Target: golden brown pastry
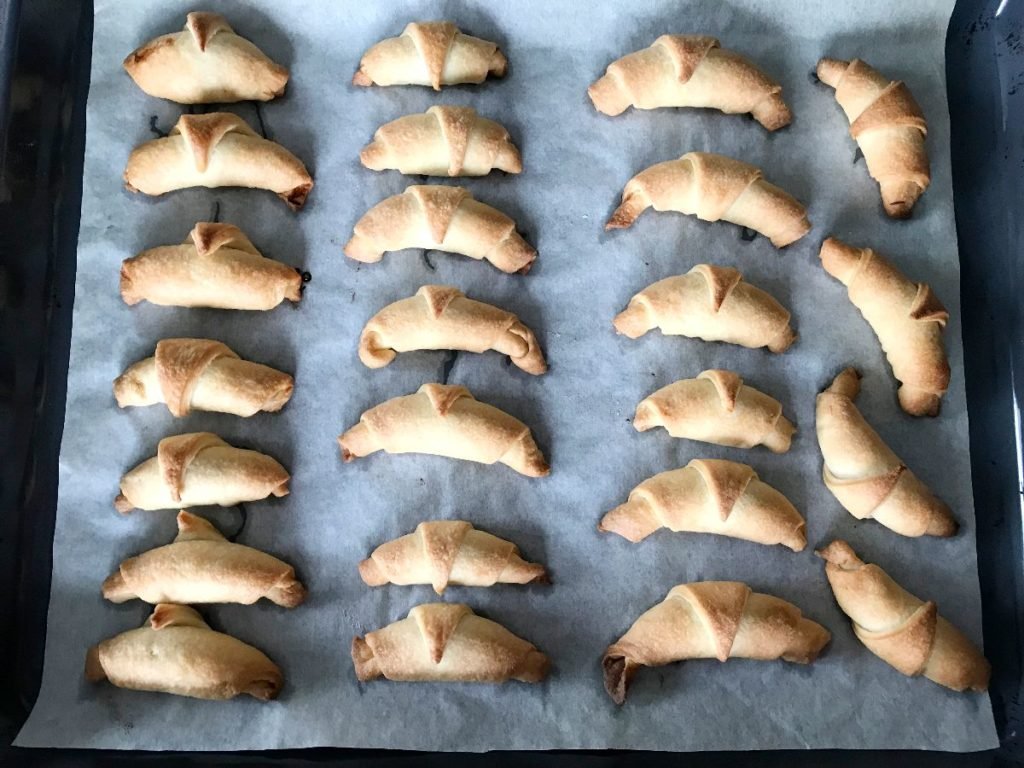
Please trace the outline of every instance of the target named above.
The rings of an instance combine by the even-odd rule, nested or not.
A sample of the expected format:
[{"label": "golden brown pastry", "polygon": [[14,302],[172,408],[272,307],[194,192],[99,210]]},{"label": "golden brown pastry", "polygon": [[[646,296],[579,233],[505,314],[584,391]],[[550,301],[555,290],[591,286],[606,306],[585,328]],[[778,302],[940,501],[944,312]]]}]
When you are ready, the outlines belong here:
[{"label": "golden brown pastry", "polygon": [[891,263],[872,250],[851,247],[834,238],[827,238],[822,245],[820,256],[824,269],[847,287],[850,300],[859,309],[874,331],[900,384],[898,395],[903,410],[914,416],[938,415],[942,397],[949,387],[950,369],[942,338],[949,314],[927,284],[912,282]]},{"label": "golden brown pastry", "polygon": [[291,267],[263,256],[238,228],[229,224],[199,222],[191,232],[183,245],[152,248],[122,262],[120,278],[120,290],[123,300],[131,306],[145,300],[157,305],[250,310],[271,310],[286,299],[293,302],[301,301],[303,280],[301,273]]},{"label": "golden brown pastry", "polygon": [[353,236],[344,248],[346,256],[365,263],[379,262],[385,252],[413,248],[438,250],[464,255],[478,260],[485,259],[504,272],[526,274],[538,254],[517,232],[515,222],[503,213],[474,199],[469,191],[460,187],[436,185],[412,185],[401,194],[387,198],[374,206],[356,223]]},{"label": "golden brown pastry", "polygon": [[306,589],[296,578],[293,567],[271,555],[243,545],[230,542],[208,521],[183,510],[177,516],[178,534],[172,543],[125,560],[102,584],[102,597],[117,604],[138,598],[152,604],[163,603],[189,604],[206,603],[234,603],[251,605],[263,597],[282,607],[293,608],[305,601]]},{"label": "golden brown pastry", "polygon": [[932,535],[946,537],[954,535],[958,527],[948,506],[934,495],[887,445],[863,417],[853,402],[860,390],[860,375],[852,368],[847,368],[839,374],[828,388],[818,395],[816,409],[816,432],[824,460],[823,477],[825,484],[843,507],[858,519],[874,519],[891,530],[906,536]]},{"label": "golden brown pastry", "polygon": [[904,82],[889,80],[861,60],[846,61],[824,58],[817,64],[817,76],[821,81],[835,89],[835,96],[850,122],[850,133],[862,151],[870,176],[878,182],[884,207],[888,215],[895,218],[909,218],[914,204],[930,183],[929,161],[925,147],[927,125],[922,111]]},{"label": "golden brown pastry", "polygon": [[616,704],[623,704],[633,676],[640,667],[659,666],[688,659],[715,658],[723,662],[730,658],[769,660],[779,659],[804,664],[813,662],[832,636],[824,627],[804,617],[796,606],[773,596],[754,592],[744,583],[706,581],[675,586],[663,601],[640,616],[623,637],[606,649],[602,662],[606,691]]},{"label": "golden brown pastry", "polygon": [[180,509],[187,507],[210,505],[231,506],[243,502],[261,500],[271,495],[281,497],[288,494],[289,473],[272,457],[254,451],[235,448],[216,435],[208,432],[176,435],[162,439],[158,445],[157,455],[141,463],[122,477],[120,483],[121,494],[114,501],[115,508],[123,514],[137,508],[145,510]]},{"label": "golden brown pastry", "polygon": [[791,114],[781,95],[782,88],[742,56],[721,48],[718,39],[706,35],[661,35],[650,47],[624,56],[609,65],[605,74],[588,88],[588,94],[597,109],[604,114],[618,115],[631,106],[640,109],[654,109],[662,107],[704,107],[717,109],[729,114],[749,113],[770,132],[790,124]]},{"label": "golden brown pastry", "polygon": [[783,190],[765,181],[760,170],[754,166],[722,155],[700,152],[690,152],[675,160],[655,164],[636,175],[626,184],[620,204],[606,225],[606,229],[627,228],[647,208],[652,207],[657,211],[673,211],[696,216],[700,219],[713,222],[723,220],[754,230],[769,238],[775,247],[781,248],[802,238],[811,228],[804,206]]},{"label": "golden brown pastry", "polygon": [[184,31],[159,36],[132,52],[123,62],[125,70],[142,90],[149,95],[185,104],[225,103],[249,100],[268,101],[283,94],[289,77],[288,70],[274,62],[250,41],[236,34],[225,18],[219,14],[204,12],[188,13]]},{"label": "golden brown pastry", "polygon": [[748,465],[726,460],[694,459],[683,468],[660,473],[647,479],[630,492],[628,501],[607,513],[598,526],[598,531],[615,533],[637,543],[661,528],[677,532],[712,533],[768,545],[782,544],[794,551],[801,551],[806,545],[805,520],[784,495],[759,479],[755,471]]},{"label": "golden brown pastry", "polygon": [[407,175],[458,176],[483,176],[496,169],[515,174],[522,172],[521,158],[506,129],[497,122],[479,116],[473,108],[448,105],[435,105],[424,113],[407,115],[381,126],[374,135],[373,141],[360,152],[360,160],[365,167],[377,171],[393,169]]},{"label": "golden brown pastry", "polygon": [[639,403],[633,421],[634,428],[641,432],[660,426],[664,427],[672,437],[684,438],[728,446],[747,448],[764,445],[777,454],[789,450],[795,427],[782,414],[782,406],[778,401],[751,387],[745,385],[737,374],[724,370],[708,370],[699,374],[697,378],[680,380],[658,390]]},{"label": "golden brown pastry", "polygon": [[500,462],[529,477],[543,477],[551,472],[528,427],[517,419],[493,406],[477,401],[466,387],[431,383],[422,385],[415,394],[391,399],[364,412],[357,423],[338,438],[344,460],[349,461],[383,450],[390,454],[423,453],[489,464]]},{"label": "golden brown pastry", "polygon": [[434,603],[415,606],[404,619],[352,640],[351,653],[357,678],[363,682],[382,677],[394,681],[486,682],[502,683],[512,679],[528,683],[540,682],[548,675],[549,659],[532,644],[516,636],[497,623],[475,615],[467,605]]},{"label": "golden brown pastry", "polygon": [[845,541],[837,540],[815,553],[826,561],[826,574],[841,610],[852,620],[855,635],[870,651],[904,675],[925,677],[954,691],[983,691],[987,689],[991,670],[989,663],[978,649],[959,631],[939,614],[933,601],[924,602],[905,590],[877,565],[864,563]]},{"label": "golden brown pastry", "polygon": [[185,416],[193,410],[227,413],[247,417],[261,411],[278,412],[290,399],[295,382],[291,376],[266,366],[243,360],[222,342],[205,339],[164,339],[157,343],[155,355],[131,365],[114,383],[114,394],[119,407],[143,406],[164,403],[175,417]]},{"label": "golden brown pastry", "polygon": [[483,82],[488,76],[503,77],[507,69],[507,60],[495,43],[465,35],[452,22],[446,21],[408,23],[400,37],[384,39],[373,46],[364,54],[352,81],[357,86],[428,85],[439,91],[442,85]]},{"label": "golden brown pastry", "polygon": [[468,521],[422,521],[414,532],[384,543],[375,549],[369,558],[359,563],[359,574],[368,586],[430,584],[439,596],[450,585],[489,587],[498,584],[524,584],[546,581],[546,572],[542,565],[525,561],[520,557],[518,549],[513,543],[475,528]]},{"label": "golden brown pastry", "polygon": [[264,189],[274,192],[294,210],[301,209],[314,184],[312,178],[301,161],[281,145],[260,136],[243,120],[234,114],[220,112],[196,115],[183,114],[167,137],[155,139],[141,144],[132,151],[124,175],[124,180],[129,191],[158,196],[171,191],[192,187],[240,187]]},{"label": "golden brown pastry", "polygon": [[159,692],[210,700],[227,700],[244,693],[264,701],[275,699],[283,684],[283,676],[279,668],[260,651],[231,636],[211,630],[199,614],[190,606],[162,603],[157,605],[143,627],[122,633],[90,648],[86,657],[85,676],[91,683],[108,679],[115,686],[128,689]]},{"label": "golden brown pastry", "polygon": [[666,335],[679,335],[711,341],[722,341],[752,348],[767,347],[773,352],[784,352],[797,338],[789,323],[791,314],[769,294],[743,280],[740,272],[735,268],[698,264],[686,274],[663,279],[651,285],[632,297],[626,310],[615,317],[613,323],[618,333],[634,339],[657,327]]},{"label": "golden brown pastry", "polygon": [[401,351],[450,349],[480,353],[493,349],[509,356],[511,362],[524,371],[536,375],[543,374],[548,368],[534,333],[519,321],[516,315],[488,304],[468,299],[463,292],[452,286],[427,285],[420,288],[414,296],[393,303],[385,307],[368,321],[361,334],[359,345],[359,358],[369,368],[379,368],[389,364]]}]

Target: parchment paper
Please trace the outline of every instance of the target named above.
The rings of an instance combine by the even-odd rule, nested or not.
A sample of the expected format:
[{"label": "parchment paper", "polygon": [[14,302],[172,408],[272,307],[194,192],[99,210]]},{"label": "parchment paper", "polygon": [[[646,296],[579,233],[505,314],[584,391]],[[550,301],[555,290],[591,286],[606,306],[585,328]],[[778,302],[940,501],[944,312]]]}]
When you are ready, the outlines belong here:
[{"label": "parchment paper", "polygon": [[[834,601],[813,548],[841,535],[911,591],[930,598],[977,643],[981,639],[943,57],[944,33],[954,0],[821,3],[786,1],[423,3],[220,1],[205,3],[293,72],[285,99],[231,108],[305,160],[317,180],[307,207],[296,215],[264,191],[191,190],[152,200],[123,191],[121,174],[131,147],[172,126],[181,108],[144,95],[121,70],[121,58],[148,38],[180,28],[195,2],[97,2],[75,310],[44,682],[18,745],[161,749],[258,749],[326,745],[451,750],[614,747],[671,750],[813,748],[985,749],[997,744],[988,695],[957,694],[896,672],[861,647]],[[99,585],[123,558],[168,542],[175,533],[171,511],[118,516],[111,507],[121,473],[151,455],[163,435],[212,429],[232,443],[275,455],[294,473],[290,497],[250,504],[240,541],[294,562],[310,589],[310,601],[293,612],[268,605],[203,608],[213,626],[264,649],[288,678],[279,701],[211,703],[86,684],[81,674],[87,646],[142,623],[150,609],[137,601],[118,606],[100,600]],[[497,355],[458,355],[448,378],[528,423],[554,466],[549,479],[529,480],[509,470],[430,457],[380,455],[343,466],[334,439],[368,407],[443,377],[445,352],[405,354],[384,370],[370,371],[355,356],[359,331],[376,310],[428,283],[456,284],[471,296],[510,309],[538,333],[552,366],[549,375],[533,379]],[[374,547],[427,519],[459,517],[518,543],[527,557],[549,564],[553,586],[452,589],[446,593],[532,641],[554,659],[551,679],[538,685],[357,684],[348,652],[352,637],[404,617],[412,606],[436,599],[429,587],[367,588],[355,567]],[[395,252],[376,265],[358,265],[340,252],[355,222],[370,205],[423,179],[364,170],[357,153],[381,123],[440,103],[467,104],[505,124],[524,153],[524,173],[462,181],[478,198],[511,214],[541,254],[529,276],[506,276],[487,264],[441,253]],[[792,601],[834,633],[832,643],[814,664],[698,661],[640,673],[624,708],[613,707],[601,686],[600,653],[676,583],[729,578]],[[596,531],[597,521],[643,479],[697,457],[726,457],[747,462],[806,514],[810,544],[802,554],[711,536],[659,533],[638,545]],[[662,32],[711,33],[782,82],[795,124],[772,135],[747,118],[694,110],[631,111],[613,120],[594,111],[585,90],[613,59],[648,45]],[[846,514],[821,483],[813,416],[815,395],[847,363],[866,374],[859,406],[898,453],[954,509],[962,531],[952,540],[907,539]],[[888,254],[911,276],[929,281],[952,313],[946,337],[954,376],[939,419],[913,419],[899,412],[891,373],[871,329],[816,260],[819,243],[829,233]],[[301,306],[254,313],[125,306],[118,295],[118,262],[144,248],[182,241],[196,221],[214,217],[240,225],[264,254],[307,269],[314,275]],[[763,238],[745,242],[738,227],[648,211],[630,231],[603,233],[626,180],[643,168],[691,150],[718,151],[748,160],[809,206],[814,232],[780,253]],[[800,341],[783,356],[651,333],[636,342],[615,335],[610,320],[644,286],[703,262],[734,266],[792,310]],[[832,93],[809,75],[821,55],[866,58],[881,71],[909,82],[928,119],[933,182],[908,222],[887,220]],[[296,395],[282,413],[243,418],[199,413],[175,421],[163,407],[118,411],[110,381],[169,335],[221,338],[243,356],[296,373]],[[781,402],[800,430],[789,454],[724,449],[632,429],[635,405],[652,390],[712,367],[730,367]],[[349,84],[363,50],[413,19],[452,18],[466,31],[498,42],[512,64],[505,80],[435,92],[422,88],[359,89]],[[239,510],[201,510],[231,531],[241,523]]]}]

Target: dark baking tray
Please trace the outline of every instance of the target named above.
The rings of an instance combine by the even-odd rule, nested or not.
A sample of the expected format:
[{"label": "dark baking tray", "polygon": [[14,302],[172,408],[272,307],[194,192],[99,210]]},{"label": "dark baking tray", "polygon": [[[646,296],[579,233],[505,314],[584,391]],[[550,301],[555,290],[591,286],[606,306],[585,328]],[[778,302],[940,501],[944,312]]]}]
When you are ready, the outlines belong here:
[{"label": "dark baking tray", "polygon": [[1024,393],[1024,330],[1017,290],[1024,288],[1024,252],[1018,211],[1024,197],[1024,0],[959,0],[948,30],[946,49],[956,215],[962,271],[962,304],[973,477],[986,654],[994,666],[991,694],[1002,746],[996,751],[963,755],[928,752],[795,752],[667,754],[663,753],[494,753],[487,755],[434,755],[380,751],[321,749],[242,753],[171,753],[21,750],[9,746],[34,703],[41,677],[57,487],[57,466],[63,423],[82,181],[82,165],[93,17],[91,0],[0,0],[0,273],[0,765],[272,765],[277,767],[372,761],[375,768],[397,765],[523,765],[600,768],[626,764],[712,766],[983,766],[1024,764],[1024,702],[1021,698],[1024,643],[1024,558],[1022,551],[1022,434],[1018,406]]}]

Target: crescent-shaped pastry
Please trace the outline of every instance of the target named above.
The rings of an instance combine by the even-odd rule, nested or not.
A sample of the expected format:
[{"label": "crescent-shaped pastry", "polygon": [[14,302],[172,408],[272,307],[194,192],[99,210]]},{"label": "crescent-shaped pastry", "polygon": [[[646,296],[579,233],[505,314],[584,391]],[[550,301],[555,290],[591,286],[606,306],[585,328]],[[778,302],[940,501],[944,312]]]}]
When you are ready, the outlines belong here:
[{"label": "crescent-shaped pastry", "polygon": [[834,238],[827,238],[822,245],[820,256],[824,269],[847,287],[850,300],[860,311],[874,331],[899,382],[898,396],[902,409],[913,416],[937,416],[950,380],[950,368],[943,342],[943,333],[950,314],[928,285],[911,281],[890,262],[871,249],[851,247]]},{"label": "crescent-shaped pastry", "polygon": [[146,510],[181,509],[186,507],[210,505],[231,506],[244,502],[260,500],[270,496],[281,497],[288,494],[289,473],[273,458],[255,451],[234,448],[212,432],[182,434],[165,438],[158,443],[157,455],[141,463],[122,477],[120,483],[121,494],[115,499],[114,506],[121,513],[129,512],[136,508]]},{"label": "crescent-shaped pastry", "polygon": [[818,395],[816,406],[816,432],[824,460],[823,473],[824,483],[844,508],[858,519],[873,519],[899,534],[914,537],[925,535],[947,537],[955,534],[958,526],[948,506],[934,495],[927,487],[885,443],[864,418],[854,403],[860,389],[860,375],[852,368],[847,368],[839,374],[828,388]]},{"label": "crescent-shaped pastry", "polygon": [[401,194],[384,199],[367,211],[355,225],[353,235],[343,250],[348,257],[366,263],[379,262],[385,252],[414,248],[439,250],[464,255],[478,260],[485,259],[504,272],[526,274],[538,254],[517,232],[515,222],[505,214],[474,199],[469,191],[460,187],[433,185],[412,185]]},{"label": "crescent-shaped pastry", "polygon": [[651,285],[632,297],[627,308],[614,318],[613,323],[618,333],[634,339],[657,327],[666,335],[679,335],[711,341],[721,341],[751,348],[768,347],[771,352],[784,352],[797,337],[790,325],[790,313],[768,293],[744,281],[738,269],[699,264],[685,274],[664,279]]},{"label": "crescent-shaped pastry", "polygon": [[440,596],[449,585],[488,587],[497,584],[526,584],[547,580],[543,565],[523,561],[515,544],[475,528],[468,521],[422,521],[414,532],[382,544],[369,557],[358,565],[361,579],[369,586],[430,584]]},{"label": "crescent-shaped pastry", "polygon": [[401,351],[450,349],[480,353],[493,349],[507,355],[516,366],[530,374],[539,375],[547,370],[546,362],[533,332],[519,321],[516,315],[488,304],[468,299],[463,292],[453,286],[427,285],[420,288],[415,295],[388,305],[368,321],[361,334],[359,345],[359,358],[369,368],[379,368],[388,365]]},{"label": "crescent-shaped pastry", "polygon": [[464,604],[433,603],[415,606],[404,619],[352,640],[351,653],[357,678],[363,682],[382,677],[394,681],[418,681],[502,683],[512,679],[528,683],[540,682],[547,676],[550,664],[548,658],[531,643],[516,636],[497,623],[476,615]]},{"label": "crescent-shaped pastry", "polygon": [[765,181],[760,170],[754,166],[722,155],[700,152],[690,152],[678,159],[653,165],[633,177],[625,187],[621,203],[606,225],[606,229],[628,228],[646,208],[652,207],[657,211],[674,211],[695,216],[709,222],[723,220],[754,230],[769,238],[775,247],[781,248],[802,238],[811,228],[804,206],[780,188]]},{"label": "crescent-shaped pastry", "polygon": [[522,172],[521,158],[506,129],[497,122],[479,116],[473,108],[447,105],[435,105],[422,114],[407,115],[382,126],[375,132],[373,141],[360,152],[360,160],[365,167],[377,171],[394,169],[406,175],[456,176],[483,176],[496,169],[515,174]]},{"label": "crescent-shaped pastry", "polygon": [[673,531],[717,534],[768,545],[782,544],[794,551],[801,551],[806,545],[805,520],[784,495],[759,479],[755,471],[748,465],[727,460],[695,459],[682,468],[657,474],[641,483],[630,492],[628,501],[607,513],[598,526],[598,531],[615,533],[635,543],[642,540],[661,528]]},{"label": "crescent-shaped pastry", "polygon": [[291,376],[266,366],[243,360],[222,342],[205,339],[165,339],[157,343],[155,355],[131,365],[114,383],[114,394],[119,407],[146,406],[164,402],[173,416],[182,417],[194,410],[226,413],[247,417],[261,411],[278,412],[291,397],[294,381]]},{"label": "crescent-shaped pastry", "polygon": [[915,203],[930,183],[929,161],[925,145],[927,126],[923,113],[904,82],[890,80],[860,60],[846,61],[823,58],[817,65],[817,76],[824,83],[835,89],[835,96],[850,123],[850,133],[863,154],[870,176],[879,183],[883,205],[888,215],[895,218],[908,218]]},{"label": "crescent-shaped pastry", "polygon": [[664,107],[706,107],[732,114],[750,113],[766,129],[773,131],[790,124],[791,114],[781,95],[782,88],[742,56],[721,48],[718,39],[706,35],[661,35],[650,47],[627,55],[611,63],[602,77],[590,86],[588,93],[597,110],[608,115],[619,115],[631,106],[640,109],[654,109]]},{"label": "crescent-shaped pastry", "polygon": [[639,403],[633,421],[634,428],[641,432],[660,426],[665,428],[671,436],[734,447],[748,448],[764,445],[777,454],[789,451],[795,427],[782,413],[782,405],[773,398],[744,384],[737,374],[724,370],[706,370],[693,379],[679,380],[654,392]]},{"label": "crescent-shaped pastry", "polygon": [[160,603],[141,628],[125,632],[91,647],[86,657],[85,676],[91,682],[108,680],[117,687],[145,691],[152,691],[203,699],[226,700],[244,693],[264,701],[276,698],[283,684],[282,671],[262,652],[231,636],[211,630],[199,614],[189,606]]},{"label": "crescent-shaped pastry", "polygon": [[551,473],[548,464],[534,440],[529,428],[517,419],[495,407],[477,400],[466,387],[429,383],[422,386],[415,394],[391,399],[364,412],[357,423],[338,438],[344,460],[349,461],[383,450],[390,454],[421,453],[489,464],[500,462],[529,477],[542,477]]},{"label": "crescent-shaped pastry", "polygon": [[283,94],[289,77],[288,70],[274,62],[250,41],[236,34],[225,18],[219,14],[204,12],[188,13],[184,31],[160,36],[133,51],[123,62],[124,68],[139,87],[149,95],[185,104],[223,103],[249,100],[268,101]]},{"label": "crescent-shaped pastry", "polygon": [[463,34],[454,23],[446,21],[408,23],[400,37],[385,39],[375,44],[364,54],[352,81],[356,86],[429,85],[436,91],[445,85],[483,82],[488,76],[503,77],[507,69],[507,60],[495,43]]},{"label": "crescent-shaped pastry", "polygon": [[990,664],[971,641],[939,614],[933,601],[923,601],[905,590],[877,565],[864,563],[845,541],[837,540],[815,554],[826,561],[826,574],[840,608],[851,619],[856,636],[870,651],[904,675],[924,677],[955,691],[986,691],[991,671]]},{"label": "crescent-shaped pastry", "polygon": [[624,636],[606,649],[602,662],[606,691],[616,704],[623,704],[635,672],[642,667],[660,666],[682,660],[715,658],[722,662],[732,658],[767,660],[779,659],[802,664],[813,662],[832,636],[824,627],[804,617],[795,605],[773,596],[754,592],[745,583],[708,581],[678,585],[669,592],[665,600],[641,615]]},{"label": "crescent-shaped pastry", "polygon": [[271,310],[285,300],[298,303],[302,297],[303,278],[299,270],[263,256],[238,228],[229,224],[199,222],[182,245],[155,247],[123,261],[120,274],[120,292],[125,303],[133,305],[145,300],[161,306],[202,307],[247,310]]},{"label": "crescent-shaped pastry", "polygon": [[219,112],[196,115],[183,114],[167,136],[143,143],[132,151],[124,175],[125,186],[131,191],[156,196],[172,191],[192,187],[240,187],[272,190],[294,210],[301,209],[314,184],[312,178],[301,161],[281,145],[260,136],[243,120],[235,114]]}]

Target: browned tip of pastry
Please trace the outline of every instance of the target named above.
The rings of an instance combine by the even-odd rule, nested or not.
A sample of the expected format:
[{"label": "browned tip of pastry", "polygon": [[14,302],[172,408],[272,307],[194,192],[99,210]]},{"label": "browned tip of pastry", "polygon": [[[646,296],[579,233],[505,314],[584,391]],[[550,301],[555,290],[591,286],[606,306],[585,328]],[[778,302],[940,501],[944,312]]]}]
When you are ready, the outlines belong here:
[{"label": "browned tip of pastry", "polygon": [[814,661],[831,639],[831,634],[826,628],[815,622],[805,618],[801,618],[796,633],[796,639],[793,644],[782,656],[783,660],[794,663],[808,664]]},{"label": "browned tip of pastry", "polygon": [[120,273],[120,280],[119,287],[122,299],[127,304],[131,306],[136,304],[143,300],[143,297],[135,292],[131,274],[133,259],[127,259],[122,262]]},{"label": "browned tip of pastry", "polygon": [[513,231],[484,257],[498,268],[507,273],[514,273],[525,274],[529,271],[537,257],[537,251],[523,239],[518,232]]},{"label": "browned tip of pastry", "polygon": [[548,675],[550,668],[550,660],[546,655],[536,650],[530,650],[525,658],[522,665],[514,676],[514,679],[527,683],[535,683],[543,681]]},{"label": "browned tip of pastry", "polygon": [[296,578],[293,569],[279,581],[266,596],[277,605],[287,608],[294,608],[302,604],[306,599],[308,592],[304,585]]},{"label": "browned tip of pastry", "polygon": [[631,682],[639,665],[618,654],[606,653],[602,660],[603,678],[606,691],[616,705],[620,705],[624,703]]},{"label": "browned tip of pastry", "polygon": [[789,125],[792,119],[792,114],[788,106],[779,92],[772,94],[753,107],[751,114],[763,127],[770,131],[775,131]]},{"label": "browned tip of pastry", "polygon": [[258,678],[253,680],[248,683],[243,692],[261,701],[267,701],[276,699],[283,685],[283,676],[280,670],[275,666],[267,668]]},{"label": "browned tip of pastry", "polygon": [[791,534],[783,539],[780,543],[795,552],[800,552],[805,548],[807,543],[806,532],[806,522],[800,522],[793,530]]},{"label": "browned tip of pastry", "polygon": [[828,58],[822,58],[818,63],[816,70],[817,77],[825,84],[835,88],[849,66],[850,62]]},{"label": "browned tip of pastry", "polygon": [[388,152],[386,147],[381,143],[375,140],[362,149],[359,156],[361,164],[368,169],[378,171],[387,169]]},{"label": "browned tip of pastry", "polygon": [[959,523],[952,517],[952,513],[948,506],[940,502],[945,514],[942,513],[930,515],[925,533],[927,535],[946,538],[951,537],[957,534],[959,529]]},{"label": "browned tip of pastry", "polygon": [[775,453],[783,453],[788,452],[791,446],[793,436],[797,430],[795,425],[784,416],[780,414],[775,425],[775,429],[763,438],[763,444],[770,450]]},{"label": "browned tip of pastry", "polygon": [[116,603],[123,603],[136,597],[136,595],[125,582],[120,569],[118,569],[107,578],[103,583],[101,589],[102,596],[107,600]]},{"label": "browned tip of pastry", "polygon": [[903,383],[898,390],[898,398],[902,409],[907,413],[914,416],[926,416],[933,417],[939,414],[941,406],[941,394],[911,387]]},{"label": "browned tip of pastry", "polygon": [[118,494],[114,501],[114,509],[120,513],[127,514],[136,508],[123,494]]},{"label": "browned tip of pastry", "polygon": [[643,432],[661,425],[662,421],[661,415],[655,406],[645,399],[637,407],[632,422],[634,429],[639,432]]},{"label": "browned tip of pastry", "polygon": [[642,301],[631,301],[627,308],[613,318],[613,325],[617,333],[626,336],[631,339],[636,339],[651,330],[652,326],[647,306]]},{"label": "browned tip of pastry", "polygon": [[619,115],[631,105],[631,99],[610,75],[606,74],[588,87],[588,95],[597,110],[602,113],[611,116]]},{"label": "browned tip of pastry", "polygon": [[294,380],[292,376],[283,374],[279,382],[268,395],[262,406],[262,410],[269,412],[275,412],[280,411],[289,400],[293,393],[294,389]]},{"label": "browned tip of pastry", "polygon": [[500,49],[496,48],[489,63],[489,74],[499,78],[504,77],[508,69],[508,62],[507,58]]},{"label": "browned tip of pastry", "polygon": [[812,226],[806,215],[806,211],[798,201],[790,198],[785,205],[797,214],[788,218],[788,226],[769,237],[774,246],[781,249],[801,239],[810,232]]},{"label": "browned tip of pastry", "polygon": [[282,482],[271,491],[272,495],[279,498],[289,495],[290,491],[288,485],[289,485],[290,477],[286,477]]},{"label": "browned tip of pastry", "polygon": [[525,561],[516,554],[511,559],[502,572],[499,579],[501,583],[518,584],[551,584],[543,565]]},{"label": "browned tip of pastry", "polygon": [[500,147],[494,162],[494,167],[507,173],[514,174],[518,174],[522,172],[523,168],[521,155],[518,149],[510,142],[505,142]]},{"label": "browned tip of pastry", "polygon": [[372,78],[365,73],[360,64],[360,68],[355,72],[351,81],[353,85],[364,87],[368,87],[374,85]]},{"label": "browned tip of pastry", "polygon": [[381,586],[389,583],[390,580],[376,562],[371,558],[367,558],[359,563],[358,568],[360,576],[366,585],[371,586]]},{"label": "browned tip of pastry", "polygon": [[861,377],[860,373],[852,367],[848,367],[837,375],[831,384],[826,388],[825,392],[846,397],[852,400],[856,398],[859,393]]},{"label": "browned tip of pastry", "polygon": [[357,679],[361,682],[372,680],[382,675],[372,650],[366,641],[358,636],[353,639],[351,646],[351,655]]},{"label": "browned tip of pastry", "polygon": [[278,196],[293,210],[297,211],[303,207],[311,190],[315,183],[311,180],[298,186],[287,192],[281,193]]},{"label": "browned tip of pastry", "polygon": [[630,193],[625,195],[621,203],[612,215],[606,224],[605,229],[608,230],[626,228],[630,227],[636,219],[647,207],[647,203],[638,195]]},{"label": "browned tip of pastry", "polygon": [[828,237],[823,242],[819,254],[823,268],[831,275],[845,284],[849,278],[849,274],[860,262],[862,254],[862,249],[851,246],[834,237]]},{"label": "browned tip of pastry", "polygon": [[924,190],[916,181],[898,179],[880,181],[880,190],[884,209],[890,218],[901,219],[909,218],[914,206]]},{"label": "browned tip of pastry", "polygon": [[866,565],[847,542],[843,540],[835,540],[828,545],[815,551],[815,555],[824,560],[829,564],[846,571],[857,570]]},{"label": "browned tip of pastry", "polygon": [[145,388],[142,381],[138,377],[133,370],[130,369],[113,381],[113,393],[118,406],[123,409],[133,402],[142,400],[145,395]]},{"label": "browned tip of pastry", "polygon": [[345,462],[368,455],[378,449],[373,444],[373,437],[362,423],[358,423],[337,438],[342,453],[342,457]]},{"label": "browned tip of pastry", "polygon": [[384,253],[375,246],[371,239],[365,238],[355,232],[352,237],[346,244],[343,249],[346,256],[355,260],[365,263],[375,263],[381,260]]},{"label": "browned tip of pastry", "polygon": [[628,501],[610,511],[599,521],[598,531],[614,533],[634,543],[641,541],[663,527],[642,501]]},{"label": "browned tip of pastry", "polygon": [[768,344],[768,349],[774,353],[781,353],[785,351],[795,342],[797,335],[791,326],[787,324],[781,333]]},{"label": "browned tip of pastry", "polygon": [[105,680],[107,676],[100,660],[99,650],[99,646],[95,645],[88,649],[84,668],[84,672],[86,680],[93,683]]}]

